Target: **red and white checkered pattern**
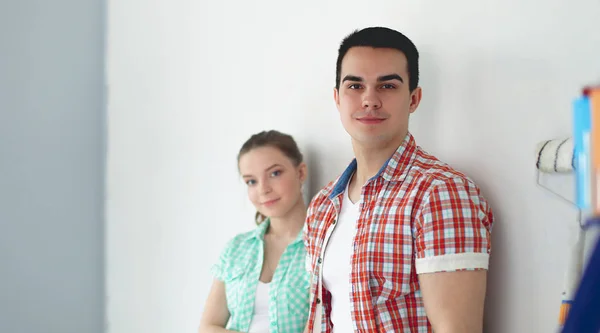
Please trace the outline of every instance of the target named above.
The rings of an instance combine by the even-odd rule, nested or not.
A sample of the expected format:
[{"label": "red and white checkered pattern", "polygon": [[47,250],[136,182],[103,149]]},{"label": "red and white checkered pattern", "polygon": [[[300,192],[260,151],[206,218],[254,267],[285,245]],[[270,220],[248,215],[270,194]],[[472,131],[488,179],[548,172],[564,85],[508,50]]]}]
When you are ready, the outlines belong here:
[{"label": "red and white checkered pattern", "polygon": [[[490,236],[493,220],[492,211],[478,188],[469,178],[430,155],[417,146],[412,135],[408,134],[405,140],[376,176],[370,179],[361,191],[360,215],[356,224],[357,230],[353,245],[350,303],[356,332],[433,332],[426,315],[417,274],[472,269],[487,269],[491,247]],[[323,256],[327,241],[335,227],[342,200],[342,194],[350,178],[356,169],[355,159],[340,177],[326,186],[310,203],[304,239],[307,250],[307,268],[311,273],[311,302],[309,320],[309,331],[331,333],[333,327],[329,318],[331,303],[331,294],[324,288],[319,292],[322,265],[340,265],[344,263],[324,262]]]}]

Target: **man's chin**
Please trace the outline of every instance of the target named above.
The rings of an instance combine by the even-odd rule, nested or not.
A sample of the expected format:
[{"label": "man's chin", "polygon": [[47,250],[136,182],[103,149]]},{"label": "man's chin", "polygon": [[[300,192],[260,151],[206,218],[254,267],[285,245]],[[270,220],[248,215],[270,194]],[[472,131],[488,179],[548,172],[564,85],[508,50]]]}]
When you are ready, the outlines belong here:
[{"label": "man's chin", "polygon": [[366,133],[357,133],[351,136],[353,143],[370,146],[376,145],[377,146],[386,144],[391,140],[390,136],[383,133],[371,132]]}]

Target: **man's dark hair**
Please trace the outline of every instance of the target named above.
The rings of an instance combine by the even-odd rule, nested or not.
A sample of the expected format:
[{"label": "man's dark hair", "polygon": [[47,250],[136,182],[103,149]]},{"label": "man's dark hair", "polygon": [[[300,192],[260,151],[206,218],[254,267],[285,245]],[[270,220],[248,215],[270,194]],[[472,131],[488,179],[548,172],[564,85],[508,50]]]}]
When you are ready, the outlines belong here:
[{"label": "man's dark hair", "polygon": [[341,75],[341,65],[344,57],[350,48],[363,46],[377,48],[388,48],[395,49],[403,53],[407,59],[407,69],[409,77],[409,89],[411,92],[418,86],[419,78],[419,64],[418,66],[419,57],[418,50],[411,40],[403,34],[395,30],[384,27],[370,27],[360,30],[356,30],[352,33],[343,39],[339,47],[336,68],[336,82],[335,87],[339,90]]}]

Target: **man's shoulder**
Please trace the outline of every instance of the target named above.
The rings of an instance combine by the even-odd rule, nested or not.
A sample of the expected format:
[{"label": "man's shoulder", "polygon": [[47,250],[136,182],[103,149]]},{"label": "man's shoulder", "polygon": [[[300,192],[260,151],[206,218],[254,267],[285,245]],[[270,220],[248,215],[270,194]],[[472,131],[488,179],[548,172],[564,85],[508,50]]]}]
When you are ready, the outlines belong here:
[{"label": "man's shoulder", "polygon": [[[481,189],[471,177],[423,150],[420,149],[411,171],[425,183],[417,187],[423,191],[423,197],[429,197],[434,196],[436,200],[444,200],[447,198],[460,198],[463,203],[471,203],[468,205],[463,205],[463,208],[470,207],[478,207],[485,215],[487,219],[491,222],[493,219],[491,208]],[[459,201],[454,199],[453,204],[459,204]]]},{"label": "man's shoulder", "polygon": [[430,187],[434,187],[440,185],[455,183],[462,183],[470,187],[477,187],[474,181],[466,174],[422,149],[419,146],[411,171],[414,176],[421,178],[428,183]]},{"label": "man's shoulder", "polygon": [[335,178],[337,179],[332,180],[319,190],[316,195],[312,198],[309,206],[309,210],[311,210],[323,205],[329,203],[329,198],[330,196],[333,192],[334,187],[339,177]]}]

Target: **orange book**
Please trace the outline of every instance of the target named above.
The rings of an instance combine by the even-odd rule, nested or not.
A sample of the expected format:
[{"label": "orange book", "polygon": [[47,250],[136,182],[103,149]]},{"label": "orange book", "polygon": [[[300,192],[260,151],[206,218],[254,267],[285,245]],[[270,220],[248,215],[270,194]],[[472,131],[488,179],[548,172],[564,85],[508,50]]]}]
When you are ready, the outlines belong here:
[{"label": "orange book", "polygon": [[591,127],[590,140],[591,174],[591,182],[592,180],[591,188],[592,210],[595,215],[600,215],[600,87],[594,87],[589,89],[589,95],[591,110]]}]

